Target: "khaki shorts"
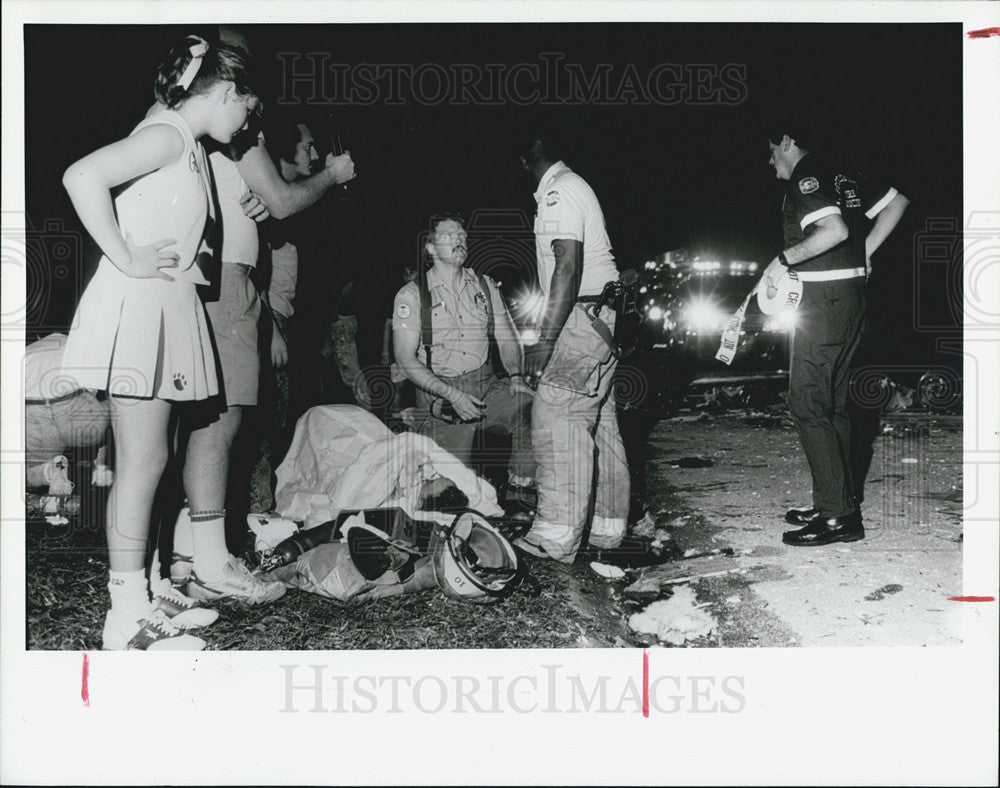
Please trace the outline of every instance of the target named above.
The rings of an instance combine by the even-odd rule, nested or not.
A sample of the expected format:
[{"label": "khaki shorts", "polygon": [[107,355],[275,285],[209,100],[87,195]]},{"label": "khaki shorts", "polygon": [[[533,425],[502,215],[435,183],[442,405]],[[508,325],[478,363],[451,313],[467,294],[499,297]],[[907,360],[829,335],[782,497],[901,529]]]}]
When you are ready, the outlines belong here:
[{"label": "khaki shorts", "polygon": [[214,340],[220,372],[221,388],[227,406],[255,406],[258,401],[260,358],[258,347],[258,327],[261,311],[260,299],[249,276],[252,267],[240,264],[222,263],[219,300],[205,304]]}]

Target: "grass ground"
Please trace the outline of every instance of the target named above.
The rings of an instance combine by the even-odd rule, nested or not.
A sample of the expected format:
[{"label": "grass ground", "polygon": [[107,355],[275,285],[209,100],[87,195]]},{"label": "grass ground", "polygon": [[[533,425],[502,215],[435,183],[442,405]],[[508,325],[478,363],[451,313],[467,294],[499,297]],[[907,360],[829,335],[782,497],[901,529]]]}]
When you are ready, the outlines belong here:
[{"label": "grass ground", "polygon": [[[277,602],[259,607],[220,603],[220,619],[202,634],[211,649],[270,650],[404,649],[447,648],[546,648],[627,645],[629,633],[611,597],[612,588],[582,561],[571,567],[538,560],[530,568],[540,591],[533,597],[521,590],[491,606],[479,606],[453,601],[435,590],[375,600],[349,608],[315,595],[293,589]],[[107,558],[102,535],[89,531],[55,527],[43,522],[27,523],[27,645],[29,649],[99,650],[104,613],[107,605]]]},{"label": "grass ground", "polygon": [[[719,623],[716,634],[687,644],[697,646],[896,645],[908,644],[943,645],[959,642],[945,598],[961,590],[961,422],[955,419],[889,418],[878,441],[864,509],[868,536],[863,542],[817,548],[789,548],[781,544],[781,511],[807,498],[809,479],[793,430],[777,405],[770,413],[716,415],[687,413],[648,426],[646,500],[670,543],[667,553],[679,567],[685,566],[684,551],[724,551],[740,573],[697,579],[691,585]],[[294,589],[277,602],[260,608],[221,604],[219,621],[203,633],[210,649],[267,650],[608,647],[648,643],[629,631],[626,618],[651,600],[623,593],[639,573],[611,583],[593,572],[584,558],[572,566],[531,559],[528,570],[539,586],[537,596],[521,590],[491,606],[475,606],[450,600],[435,590],[381,599],[350,607]],[[89,487],[91,497],[65,527],[32,520],[26,524],[27,646],[31,649],[98,649],[107,603],[107,557],[103,532],[93,525],[102,509],[101,495]],[[696,455],[711,460],[709,467],[678,467],[677,458]]]}]

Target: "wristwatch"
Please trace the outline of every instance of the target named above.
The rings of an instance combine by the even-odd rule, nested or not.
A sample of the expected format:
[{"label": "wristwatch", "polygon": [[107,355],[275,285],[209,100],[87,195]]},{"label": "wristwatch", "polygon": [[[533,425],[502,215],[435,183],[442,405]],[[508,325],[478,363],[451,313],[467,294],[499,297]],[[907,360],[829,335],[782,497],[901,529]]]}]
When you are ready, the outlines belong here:
[{"label": "wristwatch", "polygon": [[787,268],[790,266],[789,262],[786,256],[784,251],[780,251],[776,258],[779,260],[780,264]]}]

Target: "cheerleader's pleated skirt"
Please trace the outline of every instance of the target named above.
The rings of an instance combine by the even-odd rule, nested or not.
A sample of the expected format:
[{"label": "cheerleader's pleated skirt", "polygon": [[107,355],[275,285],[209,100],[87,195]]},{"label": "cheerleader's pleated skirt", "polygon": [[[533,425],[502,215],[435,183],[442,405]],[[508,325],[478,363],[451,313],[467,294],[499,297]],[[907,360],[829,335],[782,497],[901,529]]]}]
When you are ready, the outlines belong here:
[{"label": "cheerleader's pleated skirt", "polygon": [[74,379],[82,387],[108,391],[112,395],[183,401],[203,400],[219,393],[215,354],[204,308],[193,283],[127,277],[104,257],[79,302],[63,356],[63,375]]}]

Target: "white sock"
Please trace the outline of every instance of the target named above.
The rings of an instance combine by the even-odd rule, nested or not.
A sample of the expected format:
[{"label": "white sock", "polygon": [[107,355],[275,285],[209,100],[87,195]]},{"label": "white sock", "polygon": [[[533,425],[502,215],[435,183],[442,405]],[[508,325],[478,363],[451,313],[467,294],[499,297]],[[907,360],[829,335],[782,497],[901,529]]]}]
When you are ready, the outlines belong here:
[{"label": "white sock", "polygon": [[113,570],[109,572],[109,591],[111,598],[111,610],[113,614],[120,615],[138,620],[148,612],[150,606],[145,571],[140,569],[132,572],[117,572]]},{"label": "white sock", "polygon": [[173,552],[182,556],[191,557],[194,553],[194,548],[192,528],[192,524],[189,507],[185,506],[180,511],[174,528],[173,543]]},{"label": "white sock", "polygon": [[218,512],[200,513],[195,512],[191,517],[193,544],[193,569],[199,580],[211,582],[221,579],[230,557],[225,538],[225,517]]}]

